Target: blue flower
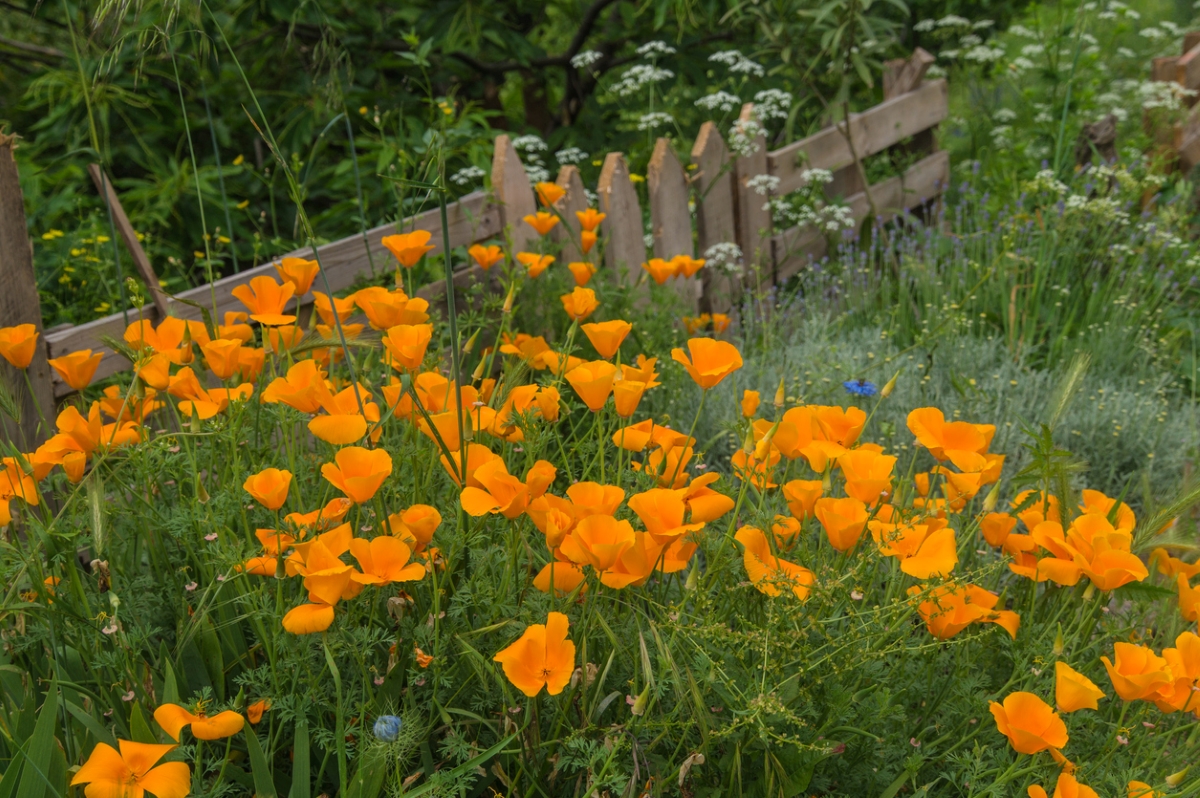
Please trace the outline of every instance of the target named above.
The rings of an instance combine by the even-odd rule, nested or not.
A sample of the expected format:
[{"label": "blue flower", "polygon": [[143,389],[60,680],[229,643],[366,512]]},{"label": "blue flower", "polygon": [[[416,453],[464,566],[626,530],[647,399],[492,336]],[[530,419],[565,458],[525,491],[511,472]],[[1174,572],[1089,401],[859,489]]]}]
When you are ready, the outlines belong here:
[{"label": "blue flower", "polygon": [[877,388],[875,384],[866,380],[859,379],[857,380],[849,380],[842,383],[849,394],[860,396],[874,396],[877,392]]},{"label": "blue flower", "polygon": [[376,720],[373,727],[373,731],[376,738],[385,742],[394,742],[398,738],[402,725],[402,719],[393,715],[381,715]]}]

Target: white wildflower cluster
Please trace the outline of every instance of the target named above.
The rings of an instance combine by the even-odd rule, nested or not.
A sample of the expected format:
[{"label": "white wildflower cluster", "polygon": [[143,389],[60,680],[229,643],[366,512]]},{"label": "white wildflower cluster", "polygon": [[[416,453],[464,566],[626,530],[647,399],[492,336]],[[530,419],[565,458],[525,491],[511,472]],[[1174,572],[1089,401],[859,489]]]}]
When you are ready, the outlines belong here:
[{"label": "white wildflower cluster", "polygon": [[1137,86],[1137,93],[1141,102],[1141,107],[1146,110],[1163,109],[1170,111],[1176,111],[1182,109],[1184,99],[1197,95],[1195,90],[1187,89],[1175,82],[1143,81]]},{"label": "white wildflower cluster", "polygon": [[856,224],[852,210],[847,206],[839,204],[823,204],[814,205],[806,203],[796,206],[783,199],[776,199],[765,204],[764,209],[772,214],[773,223],[781,227],[801,226],[813,228],[824,233],[835,233],[845,229],[853,229]]},{"label": "white wildflower cluster", "polygon": [[572,146],[561,150],[556,153],[555,157],[560,165],[568,165],[581,163],[588,158],[588,153],[577,147]]},{"label": "white wildflower cluster", "polygon": [[670,70],[647,64],[638,64],[625,71],[621,76],[617,83],[613,85],[612,91],[620,97],[624,97],[634,94],[647,86],[673,78],[675,73]]},{"label": "white wildflower cluster", "polygon": [[749,178],[746,182],[746,187],[751,189],[761,196],[767,196],[776,190],[780,184],[780,178],[769,174],[760,174]]},{"label": "white wildflower cluster", "polygon": [[643,237],[644,244],[646,248],[652,248],[655,242],[653,233],[646,233]]},{"label": "white wildflower cluster", "polygon": [[724,91],[718,91],[714,93],[707,95],[696,100],[695,105],[710,112],[718,110],[723,113],[727,113],[741,105],[741,99],[734,95]]},{"label": "white wildflower cluster", "polygon": [[547,143],[535,134],[527,134],[513,140],[513,146],[522,156],[525,166],[525,172],[531,182],[540,182],[549,180],[550,174],[542,158],[542,154],[548,150]]},{"label": "white wildflower cluster", "polygon": [[638,122],[638,130],[641,131],[653,130],[663,126],[669,126],[674,120],[670,114],[662,112],[652,112],[640,116]]},{"label": "white wildflower cluster", "polygon": [[833,181],[833,172],[827,169],[817,168],[807,168],[801,172],[800,177],[803,182],[807,185],[827,185]]},{"label": "white wildflower cluster", "polygon": [[1043,124],[1053,122],[1054,118],[1049,105],[1042,103],[1035,103],[1034,106],[1038,112],[1033,119],[1035,123]]},{"label": "white wildflower cluster", "polygon": [[740,275],[742,271],[742,251],[736,243],[728,242],[722,242],[709,247],[704,253],[706,264],[711,268],[722,269],[730,274]]},{"label": "white wildflower cluster", "polygon": [[1010,148],[1013,143],[1012,136],[1013,128],[1009,125],[1000,125],[993,128],[990,133],[992,140],[994,146],[1000,149]]},{"label": "white wildflower cluster", "polygon": [[585,187],[584,192],[589,207],[599,207],[599,194]]},{"label": "white wildflower cluster", "polygon": [[926,76],[932,79],[934,78],[945,77],[947,73],[945,69],[939,65],[933,64],[926,70]]},{"label": "white wildflower cluster", "polygon": [[1152,41],[1164,38],[1168,35],[1163,30],[1157,27],[1151,26],[1139,30],[1139,35]]},{"label": "white wildflower cluster", "polygon": [[1064,207],[1067,212],[1080,213],[1092,217],[1088,222],[1093,223],[1100,221],[1110,224],[1127,224],[1130,219],[1129,213],[1121,209],[1119,200],[1105,196],[1090,197],[1072,194],[1065,199]]},{"label": "white wildflower cluster", "polygon": [[1009,66],[1012,71],[1019,75],[1028,70],[1032,69],[1036,66],[1034,62],[1029,59],[1022,56],[1018,56],[1011,61]]},{"label": "white wildflower cluster", "polygon": [[1033,39],[1037,38],[1037,33],[1024,26],[1016,23],[1008,28],[1009,33],[1016,36]]},{"label": "white wildflower cluster", "polygon": [[725,64],[733,74],[745,74],[757,77],[765,76],[765,70],[761,65],[745,56],[739,50],[725,50],[710,55],[708,61]]},{"label": "white wildflower cluster", "polygon": [[959,43],[961,47],[973,47],[983,43],[983,39],[979,36],[974,34],[967,34],[960,37]]},{"label": "white wildflower cluster", "polygon": [[958,15],[950,14],[937,21],[936,26],[940,28],[958,27],[968,28],[972,26],[970,21]]},{"label": "white wildflower cluster", "polygon": [[766,121],[772,119],[787,119],[793,99],[792,95],[779,89],[766,89],[755,94],[754,98],[756,114],[760,120]]},{"label": "white wildflower cluster", "polygon": [[1067,194],[1069,189],[1064,183],[1057,179],[1053,170],[1046,169],[1038,172],[1033,180],[1025,183],[1024,188],[1027,192],[1034,193],[1047,192],[1061,196]]},{"label": "white wildflower cluster", "polygon": [[656,40],[645,43],[636,49],[637,56],[654,58],[659,56],[675,54],[677,52],[675,48],[668,45],[664,42]]},{"label": "white wildflower cluster", "polygon": [[962,56],[964,60],[980,63],[992,63],[1000,60],[1005,56],[1005,52],[1002,48],[996,47],[990,47],[981,44],[972,47],[965,52]]},{"label": "white wildflower cluster", "polygon": [[1124,58],[1131,59],[1136,57],[1136,53],[1129,48],[1121,46],[1116,49],[1117,54]]},{"label": "white wildflower cluster", "polygon": [[936,21],[930,18],[921,20],[914,24],[913,29],[917,32],[928,32],[933,31],[936,25]]},{"label": "white wildflower cluster", "polygon": [[472,184],[476,181],[482,179],[486,173],[482,168],[475,166],[468,166],[457,171],[450,177],[450,181],[459,186],[464,187]]},{"label": "white wildflower cluster", "polygon": [[738,156],[747,157],[757,152],[759,148],[759,137],[763,136],[765,132],[761,124],[754,119],[736,121],[730,129],[728,136],[728,142],[730,147]]},{"label": "white wildflower cluster", "polygon": [[1045,49],[1044,45],[1039,43],[1025,45],[1021,49],[1021,54],[1027,57],[1036,57],[1044,53]]},{"label": "white wildflower cluster", "polygon": [[585,69],[596,64],[603,59],[603,53],[593,50],[586,50],[578,53],[570,59],[571,66],[580,70]]},{"label": "white wildflower cluster", "polygon": [[1000,108],[994,112],[993,117],[996,121],[1002,124],[1006,124],[1014,121],[1017,117],[1017,113],[1011,109],[1005,108]]},{"label": "white wildflower cluster", "polygon": [[972,29],[977,30],[982,30],[989,29],[995,26],[995,22],[992,20],[983,19],[972,23]]}]

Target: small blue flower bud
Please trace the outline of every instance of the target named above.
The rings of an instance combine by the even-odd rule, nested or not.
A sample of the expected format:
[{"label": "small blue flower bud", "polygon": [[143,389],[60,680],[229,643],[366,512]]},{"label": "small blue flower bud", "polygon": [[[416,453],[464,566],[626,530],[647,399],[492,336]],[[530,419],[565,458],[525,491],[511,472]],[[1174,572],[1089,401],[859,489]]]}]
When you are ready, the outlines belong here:
[{"label": "small blue flower bud", "polygon": [[393,715],[381,715],[376,720],[373,727],[373,731],[376,738],[385,742],[393,742],[397,739],[402,727],[402,719]]}]

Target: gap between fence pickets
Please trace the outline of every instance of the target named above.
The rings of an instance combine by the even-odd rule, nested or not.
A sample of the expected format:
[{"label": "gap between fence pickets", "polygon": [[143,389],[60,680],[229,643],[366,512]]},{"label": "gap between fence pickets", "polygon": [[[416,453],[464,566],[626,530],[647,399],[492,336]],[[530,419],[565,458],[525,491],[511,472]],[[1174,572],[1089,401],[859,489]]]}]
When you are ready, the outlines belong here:
[{"label": "gap between fence pickets", "polygon": [[[871,185],[871,193],[884,223],[903,211],[910,211],[941,195],[950,178],[949,152],[938,151],[921,160],[900,175]],[[823,233],[808,226],[791,228],[774,236],[772,244],[778,259],[776,267],[777,280],[781,282],[795,275],[813,260],[826,255],[827,239]],[[870,214],[870,208],[864,191],[845,199],[857,226]]]}]

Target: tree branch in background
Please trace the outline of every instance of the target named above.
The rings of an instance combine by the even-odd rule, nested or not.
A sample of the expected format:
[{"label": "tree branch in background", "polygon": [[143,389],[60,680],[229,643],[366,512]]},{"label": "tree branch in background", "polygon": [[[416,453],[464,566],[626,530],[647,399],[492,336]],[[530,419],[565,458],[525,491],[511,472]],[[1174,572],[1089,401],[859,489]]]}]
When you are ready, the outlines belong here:
[{"label": "tree branch in background", "polygon": [[52,59],[61,59],[66,57],[65,53],[55,48],[36,45],[16,40],[0,37],[0,46],[6,47],[28,53],[35,57],[42,56],[41,60]]}]

